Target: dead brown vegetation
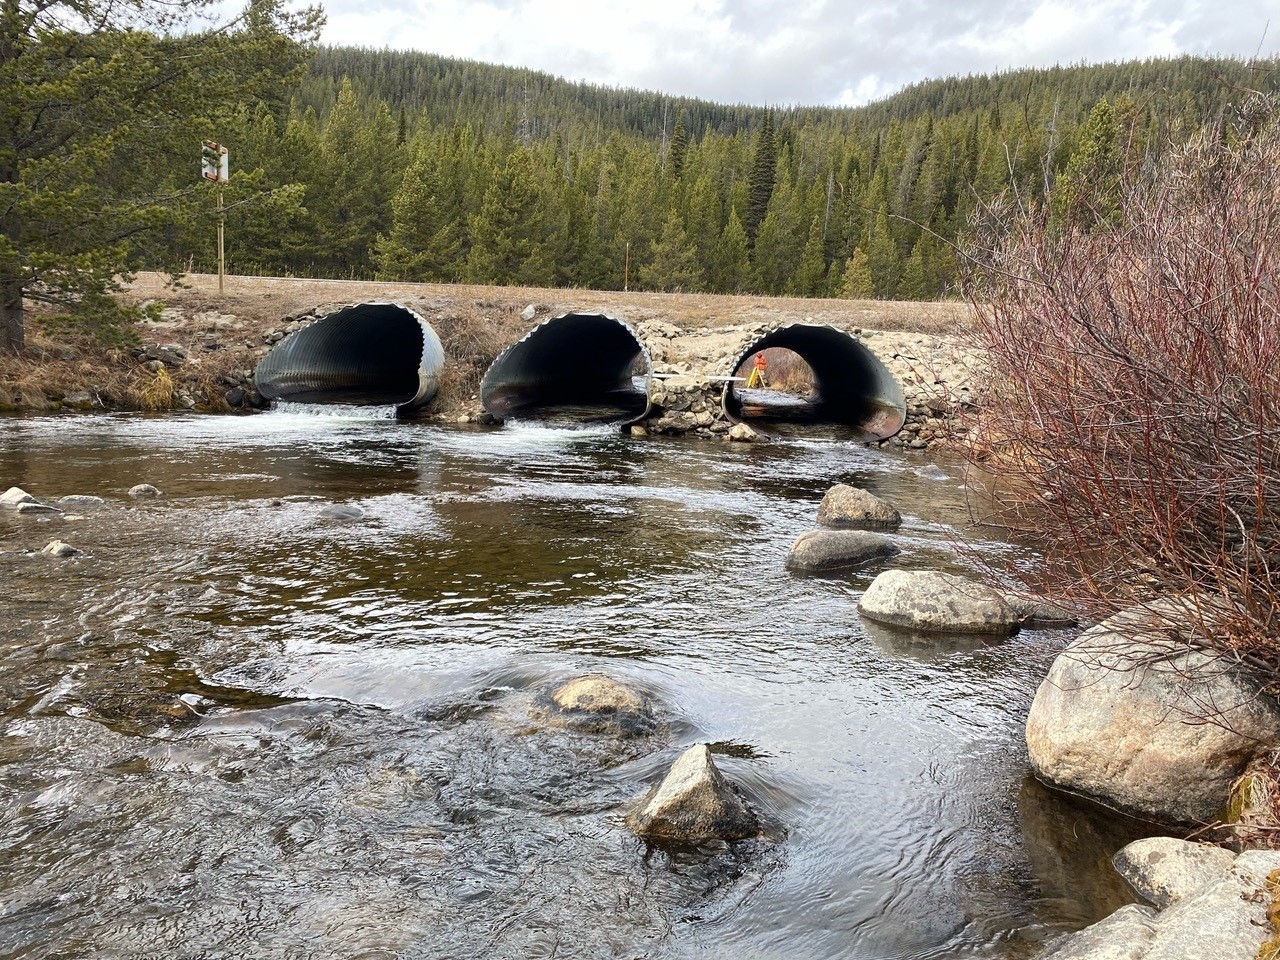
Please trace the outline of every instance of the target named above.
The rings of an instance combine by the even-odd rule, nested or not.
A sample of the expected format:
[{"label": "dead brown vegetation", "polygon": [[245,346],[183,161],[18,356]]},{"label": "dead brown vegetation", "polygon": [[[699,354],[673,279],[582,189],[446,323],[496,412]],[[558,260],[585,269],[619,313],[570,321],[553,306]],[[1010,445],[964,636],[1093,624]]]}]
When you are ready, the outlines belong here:
[{"label": "dead brown vegetation", "polygon": [[992,494],[1006,523],[1027,531],[1043,549],[1045,561],[1036,585],[1099,616],[1162,594],[1205,596],[1213,616],[1196,631],[1226,658],[1245,660],[1280,678],[1280,521],[1274,501],[1280,490],[1280,211],[1280,129],[1273,111],[1259,122],[1254,111],[1249,122],[1232,131],[1210,131],[1173,153],[1159,171],[1125,170],[1117,205],[1100,218],[1079,207],[1070,219],[1011,201],[989,208],[981,239],[971,252],[969,290],[977,312],[972,344],[989,362],[992,386],[966,452],[995,475]]}]

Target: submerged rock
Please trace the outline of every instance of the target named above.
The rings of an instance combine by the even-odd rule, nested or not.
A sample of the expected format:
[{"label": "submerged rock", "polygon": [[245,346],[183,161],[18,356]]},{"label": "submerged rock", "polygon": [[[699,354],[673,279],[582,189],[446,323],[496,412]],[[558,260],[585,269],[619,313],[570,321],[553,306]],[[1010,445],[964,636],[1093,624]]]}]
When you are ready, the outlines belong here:
[{"label": "submerged rock", "polygon": [[727,432],[726,437],[729,441],[740,442],[755,442],[760,439],[759,434],[745,423],[736,423]]},{"label": "submerged rock", "polygon": [[72,507],[79,508],[104,505],[106,502],[104,498],[91,495],[69,495],[59,498],[57,502],[64,507]]},{"label": "submerged rock", "polygon": [[[1262,691],[1261,679],[1192,643],[1191,627],[1177,628],[1171,619],[1159,626],[1128,610],[1088,630],[1058,656],[1036,694],[1025,726],[1028,751],[1036,775],[1047,782],[1144,816],[1170,822],[1212,822],[1225,812],[1231,787],[1253,758],[1280,744],[1280,706]],[[1174,612],[1167,608],[1158,615],[1168,618]]]},{"label": "submerged rock", "polygon": [[53,540],[39,551],[43,555],[61,558],[79,555],[82,551],[60,540]]},{"label": "submerged rock", "polygon": [[331,504],[321,509],[320,516],[331,519],[344,520],[356,520],[361,519],[366,515],[363,509],[353,504]]},{"label": "submerged rock", "polygon": [[733,840],[756,836],[761,832],[759,819],[747,806],[734,786],[726,780],[717,768],[706,745],[696,745],[681,754],[662,783],[647,796],[641,808],[628,818],[628,825],[637,835],[658,839],[694,843],[716,840]]},{"label": "submerged rock", "polygon": [[1017,632],[1021,618],[1000,590],[961,576],[931,571],[907,571],[894,569],[881,573],[867,589],[858,605],[859,611],[872,620],[913,630],[1003,636]]},{"label": "submerged rock", "polygon": [[135,498],[152,497],[160,496],[160,492],[155,486],[145,483],[134,485],[129,489],[128,495]]},{"label": "submerged rock", "polygon": [[901,522],[901,515],[895,507],[865,490],[845,484],[836,484],[826,492],[818,509],[818,522],[821,526],[837,528],[896,528]]},{"label": "submerged rock", "polygon": [[60,514],[64,512],[56,507],[35,501],[27,501],[17,505],[16,509],[19,514]]},{"label": "submerged rock", "polygon": [[1161,910],[1191,895],[1220,878],[1233,864],[1236,855],[1223,848],[1169,837],[1149,837],[1130,843],[1119,851],[1112,860],[1115,869],[1143,898]]},{"label": "submerged rock", "polygon": [[801,534],[792,545],[785,562],[786,568],[797,572],[810,573],[837,570],[858,566],[873,560],[889,558],[899,553],[898,547],[886,538],[869,532],[853,531],[814,530]]},{"label": "submerged rock", "polygon": [[32,503],[36,502],[36,498],[25,491],[15,486],[8,489],[4,494],[0,495],[0,506],[11,508],[15,508],[24,503]]},{"label": "submerged rock", "polygon": [[640,693],[604,675],[594,674],[576,678],[558,687],[551,695],[551,708],[547,713],[548,718],[562,725],[579,730],[627,735],[638,735],[650,733],[656,728],[656,720],[650,704]]}]

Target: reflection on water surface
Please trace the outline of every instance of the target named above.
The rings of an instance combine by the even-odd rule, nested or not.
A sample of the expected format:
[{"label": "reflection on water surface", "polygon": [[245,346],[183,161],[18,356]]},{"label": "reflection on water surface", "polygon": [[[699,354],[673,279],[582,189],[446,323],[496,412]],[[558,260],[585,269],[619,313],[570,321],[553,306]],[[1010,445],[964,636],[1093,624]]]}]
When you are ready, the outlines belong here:
[{"label": "reflection on water surface", "polygon": [[[1128,837],[1026,780],[1020,723],[1057,636],[1027,633],[998,646],[964,640],[928,642],[863,625],[854,606],[874,570],[839,579],[788,577],[781,560],[831,482],[854,482],[897,504],[905,515],[902,565],[961,567],[948,537],[966,515],[958,482],[916,475],[928,461],[828,440],[785,440],[760,446],[625,438],[610,430],[448,428],[347,417],[276,414],[247,418],[96,416],[0,420],[0,486],[19,485],[45,500],[91,492],[109,501],[76,517],[45,519],[0,512],[0,572],[8,583],[0,632],[0,954],[17,957],[369,957],[696,956],[852,958],[1028,957],[1045,938],[1100,917],[1125,900],[1104,861]],[[621,825],[627,804],[658,780],[682,747],[713,742],[721,766],[782,829],[782,838],[690,852],[648,849]],[[538,725],[533,706],[555,682],[599,670],[644,689],[660,706],[662,725],[654,736],[623,741]],[[57,535],[87,551],[69,562],[24,554]],[[319,516],[334,501],[359,504],[365,518],[343,522]],[[132,501],[124,493],[139,481],[160,487],[160,500]]]}]

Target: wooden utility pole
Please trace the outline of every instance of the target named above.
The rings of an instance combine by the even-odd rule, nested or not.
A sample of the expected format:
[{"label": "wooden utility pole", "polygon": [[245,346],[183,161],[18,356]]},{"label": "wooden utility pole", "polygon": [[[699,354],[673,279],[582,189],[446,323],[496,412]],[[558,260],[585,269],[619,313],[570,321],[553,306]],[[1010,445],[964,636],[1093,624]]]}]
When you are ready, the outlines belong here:
[{"label": "wooden utility pole", "polygon": [[625,245],[624,258],[624,292],[628,292],[629,284],[630,243],[628,240]]},{"label": "wooden utility pole", "polygon": [[224,294],[225,257],[224,243],[225,221],[223,198],[223,188],[220,182],[217,191],[217,246],[218,268],[218,290],[220,296]]}]

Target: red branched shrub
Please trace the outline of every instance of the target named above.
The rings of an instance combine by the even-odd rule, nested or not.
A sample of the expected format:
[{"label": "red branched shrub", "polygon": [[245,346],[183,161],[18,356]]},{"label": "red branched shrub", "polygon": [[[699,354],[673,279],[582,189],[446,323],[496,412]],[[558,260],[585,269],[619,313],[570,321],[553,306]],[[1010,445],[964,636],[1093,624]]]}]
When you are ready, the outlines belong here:
[{"label": "red branched shrub", "polygon": [[1237,128],[1208,131],[1172,151],[1156,168],[1121,171],[1118,205],[1111,192],[1105,217],[1091,216],[1087,194],[1067,213],[1009,198],[986,209],[969,253],[968,294],[976,309],[975,344],[989,359],[990,389],[966,453],[991,476],[990,495],[1005,521],[1031,533],[1044,553],[1043,581],[1057,595],[1099,615],[1164,593],[1202,596],[1214,613],[1204,633],[1223,652],[1280,674],[1280,372],[1280,123],[1272,106],[1254,104]]}]

